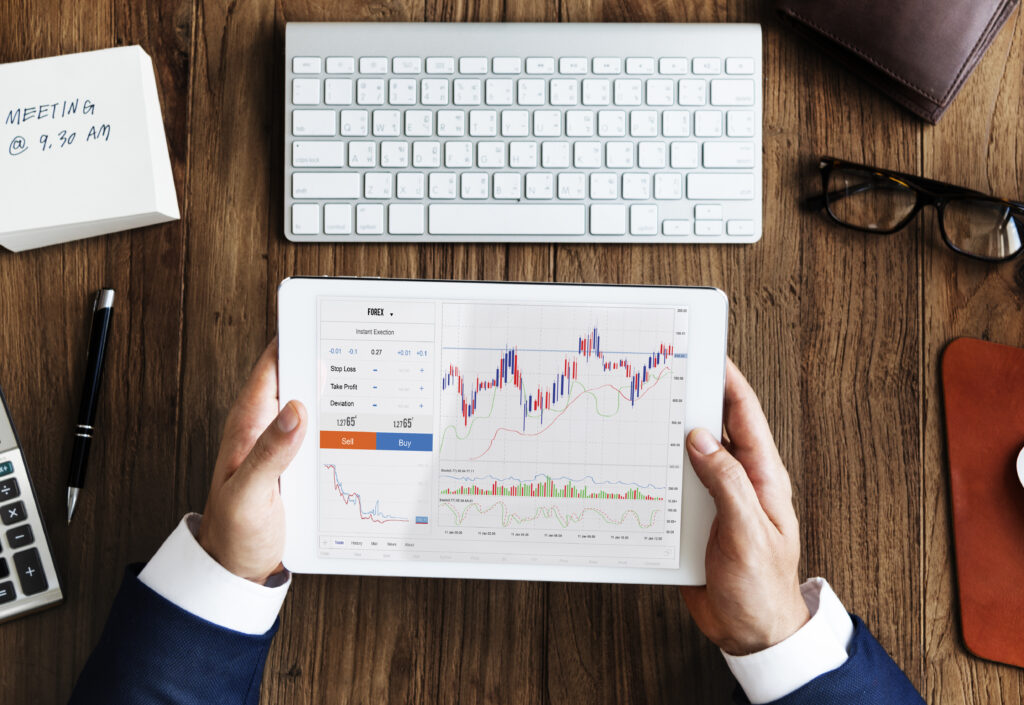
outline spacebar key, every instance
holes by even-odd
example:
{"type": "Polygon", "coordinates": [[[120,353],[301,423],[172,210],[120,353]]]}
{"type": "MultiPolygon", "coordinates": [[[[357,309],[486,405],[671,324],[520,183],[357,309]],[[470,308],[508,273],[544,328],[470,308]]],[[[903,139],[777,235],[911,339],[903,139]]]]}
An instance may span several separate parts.
{"type": "Polygon", "coordinates": [[[535,204],[490,204],[432,204],[429,208],[429,232],[433,235],[583,235],[585,231],[585,205],[535,204]]]}

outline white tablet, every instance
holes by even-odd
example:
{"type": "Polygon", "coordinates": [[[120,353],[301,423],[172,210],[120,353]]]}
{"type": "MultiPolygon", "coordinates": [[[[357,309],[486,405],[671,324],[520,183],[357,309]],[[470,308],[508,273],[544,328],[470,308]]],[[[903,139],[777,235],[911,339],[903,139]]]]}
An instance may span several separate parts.
{"type": "Polygon", "coordinates": [[[309,410],[309,432],[297,457],[280,480],[288,520],[284,564],[293,572],[657,584],[703,584],[705,548],[715,507],[685,457],[685,434],[694,427],[721,430],[728,302],[721,290],[701,288],[458,282],[335,278],[291,278],[278,288],[280,400],[299,399],[309,410]]]}

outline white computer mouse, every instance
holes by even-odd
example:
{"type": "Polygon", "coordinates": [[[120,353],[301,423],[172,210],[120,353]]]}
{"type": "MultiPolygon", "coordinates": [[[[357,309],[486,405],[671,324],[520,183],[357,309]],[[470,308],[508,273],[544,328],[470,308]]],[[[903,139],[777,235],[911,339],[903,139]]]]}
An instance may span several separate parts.
{"type": "Polygon", "coordinates": [[[1023,447],[1017,459],[1017,470],[1020,482],[1024,486],[1024,449],[1023,447]]]}

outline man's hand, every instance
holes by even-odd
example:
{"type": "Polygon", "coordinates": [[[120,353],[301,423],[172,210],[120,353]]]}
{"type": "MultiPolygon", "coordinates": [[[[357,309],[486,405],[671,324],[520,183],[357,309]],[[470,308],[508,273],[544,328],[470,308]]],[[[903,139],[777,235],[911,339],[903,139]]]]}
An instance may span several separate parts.
{"type": "Polygon", "coordinates": [[[687,450],[697,475],[712,495],[717,509],[706,552],[707,587],[684,587],[681,592],[701,632],[726,652],[735,655],[752,654],[782,641],[802,627],[811,617],[800,592],[798,575],[799,545],[798,524],[792,504],[790,481],[755,393],[731,359],[727,363],[724,406],[725,448],[706,429],[694,429],[687,438],[687,450]]]}
{"type": "Polygon", "coordinates": [[[290,401],[278,414],[277,345],[275,339],[264,351],[227,418],[206,508],[200,526],[198,541],[205,551],[230,572],[259,584],[281,569],[285,534],[284,511],[279,488],[279,477],[297,453],[306,430],[307,412],[299,401],[290,401]]]}

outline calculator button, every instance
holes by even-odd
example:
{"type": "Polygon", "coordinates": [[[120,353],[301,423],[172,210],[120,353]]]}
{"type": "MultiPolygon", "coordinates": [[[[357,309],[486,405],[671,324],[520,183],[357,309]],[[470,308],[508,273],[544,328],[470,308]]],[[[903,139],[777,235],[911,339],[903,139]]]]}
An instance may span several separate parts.
{"type": "Polygon", "coordinates": [[[9,582],[0,583],[0,604],[2,604],[13,601],[16,597],[15,589],[13,582],[7,581],[9,582]]]}
{"type": "Polygon", "coordinates": [[[28,596],[45,591],[49,586],[40,559],[38,549],[33,548],[14,555],[14,562],[23,593],[28,596]]]}
{"type": "Polygon", "coordinates": [[[10,574],[8,565],[6,559],[0,559],[0,579],[8,577],[10,574]]]}
{"type": "Polygon", "coordinates": [[[11,548],[15,549],[23,547],[33,543],[34,537],[31,527],[29,525],[25,525],[8,530],[6,535],[7,541],[11,548]]]}
{"type": "Polygon", "coordinates": [[[10,525],[24,521],[26,518],[24,503],[19,501],[0,507],[0,520],[5,525],[10,525]]]}
{"type": "Polygon", "coordinates": [[[20,494],[20,490],[16,479],[12,478],[2,482],[0,482],[0,501],[17,498],[20,494]]]}
{"type": "Polygon", "coordinates": [[[14,467],[12,462],[8,461],[0,463],[0,476],[8,475],[14,472],[14,467]]]}

